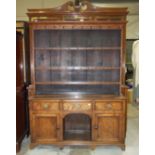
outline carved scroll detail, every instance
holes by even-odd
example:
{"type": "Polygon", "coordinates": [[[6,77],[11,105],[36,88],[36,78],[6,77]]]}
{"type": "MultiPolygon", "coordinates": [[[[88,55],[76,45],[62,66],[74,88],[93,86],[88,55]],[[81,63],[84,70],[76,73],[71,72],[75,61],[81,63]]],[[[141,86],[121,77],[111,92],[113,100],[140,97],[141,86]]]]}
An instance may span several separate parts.
{"type": "Polygon", "coordinates": [[[91,103],[64,103],[63,105],[63,109],[67,111],[72,111],[81,110],[85,111],[86,110],[91,110],[91,103]]]}

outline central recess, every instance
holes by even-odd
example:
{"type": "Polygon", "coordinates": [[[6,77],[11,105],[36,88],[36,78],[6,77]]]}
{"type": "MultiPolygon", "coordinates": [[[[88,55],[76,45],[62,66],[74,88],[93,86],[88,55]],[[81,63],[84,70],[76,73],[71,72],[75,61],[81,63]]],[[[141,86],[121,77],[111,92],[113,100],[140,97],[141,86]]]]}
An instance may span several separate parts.
{"type": "Polygon", "coordinates": [[[63,120],[64,129],[63,133],[64,132],[63,136],[64,140],[89,140],[87,141],[91,140],[91,119],[88,115],[84,114],[69,114],[65,116],[63,120]]]}

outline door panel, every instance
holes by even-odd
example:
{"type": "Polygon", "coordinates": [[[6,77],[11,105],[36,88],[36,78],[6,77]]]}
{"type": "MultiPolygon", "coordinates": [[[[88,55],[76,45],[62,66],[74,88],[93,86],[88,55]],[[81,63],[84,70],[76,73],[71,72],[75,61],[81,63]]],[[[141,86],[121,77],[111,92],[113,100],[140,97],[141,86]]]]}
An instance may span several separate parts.
{"type": "Polygon", "coordinates": [[[121,136],[120,134],[121,134],[121,119],[119,115],[118,116],[112,115],[97,114],[96,117],[96,126],[94,127],[95,129],[95,140],[100,141],[119,141],[121,136]]]}
{"type": "Polygon", "coordinates": [[[56,141],[60,138],[58,138],[59,132],[58,128],[59,124],[59,118],[57,114],[52,114],[54,115],[35,115],[34,121],[35,125],[34,124],[35,128],[34,132],[36,139],[42,140],[45,139],[53,140],[51,141],[56,141]]]}

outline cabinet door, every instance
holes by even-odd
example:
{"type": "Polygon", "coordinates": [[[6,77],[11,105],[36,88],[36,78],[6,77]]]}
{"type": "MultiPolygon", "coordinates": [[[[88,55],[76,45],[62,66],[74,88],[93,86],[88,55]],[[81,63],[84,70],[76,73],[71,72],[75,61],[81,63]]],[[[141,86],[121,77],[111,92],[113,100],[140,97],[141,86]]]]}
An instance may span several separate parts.
{"type": "Polygon", "coordinates": [[[95,119],[95,124],[94,128],[95,138],[96,141],[109,142],[115,142],[122,141],[124,136],[124,127],[123,123],[124,124],[123,120],[124,120],[122,116],[118,114],[119,115],[113,114],[96,114],[95,119]]]}
{"type": "Polygon", "coordinates": [[[59,125],[60,125],[59,122],[59,115],[57,114],[34,114],[33,119],[33,125],[32,138],[37,141],[58,141],[60,136],[59,125]]]}

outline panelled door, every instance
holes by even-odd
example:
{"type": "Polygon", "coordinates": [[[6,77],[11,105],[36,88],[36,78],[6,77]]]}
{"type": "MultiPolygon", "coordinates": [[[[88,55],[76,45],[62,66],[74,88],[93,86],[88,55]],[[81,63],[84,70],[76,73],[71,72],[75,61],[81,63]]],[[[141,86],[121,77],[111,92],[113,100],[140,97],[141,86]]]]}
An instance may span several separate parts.
{"type": "Polygon", "coordinates": [[[34,135],[33,139],[35,139],[37,141],[45,141],[43,140],[50,141],[58,141],[60,138],[60,131],[59,114],[34,114],[33,117],[33,123],[34,127],[32,133],[33,131],[33,137],[34,135]]]}
{"type": "Polygon", "coordinates": [[[123,131],[123,117],[119,114],[100,114],[100,113],[95,115],[95,123],[94,127],[95,139],[96,141],[109,142],[116,142],[121,141],[122,137],[124,136],[123,131]]]}

